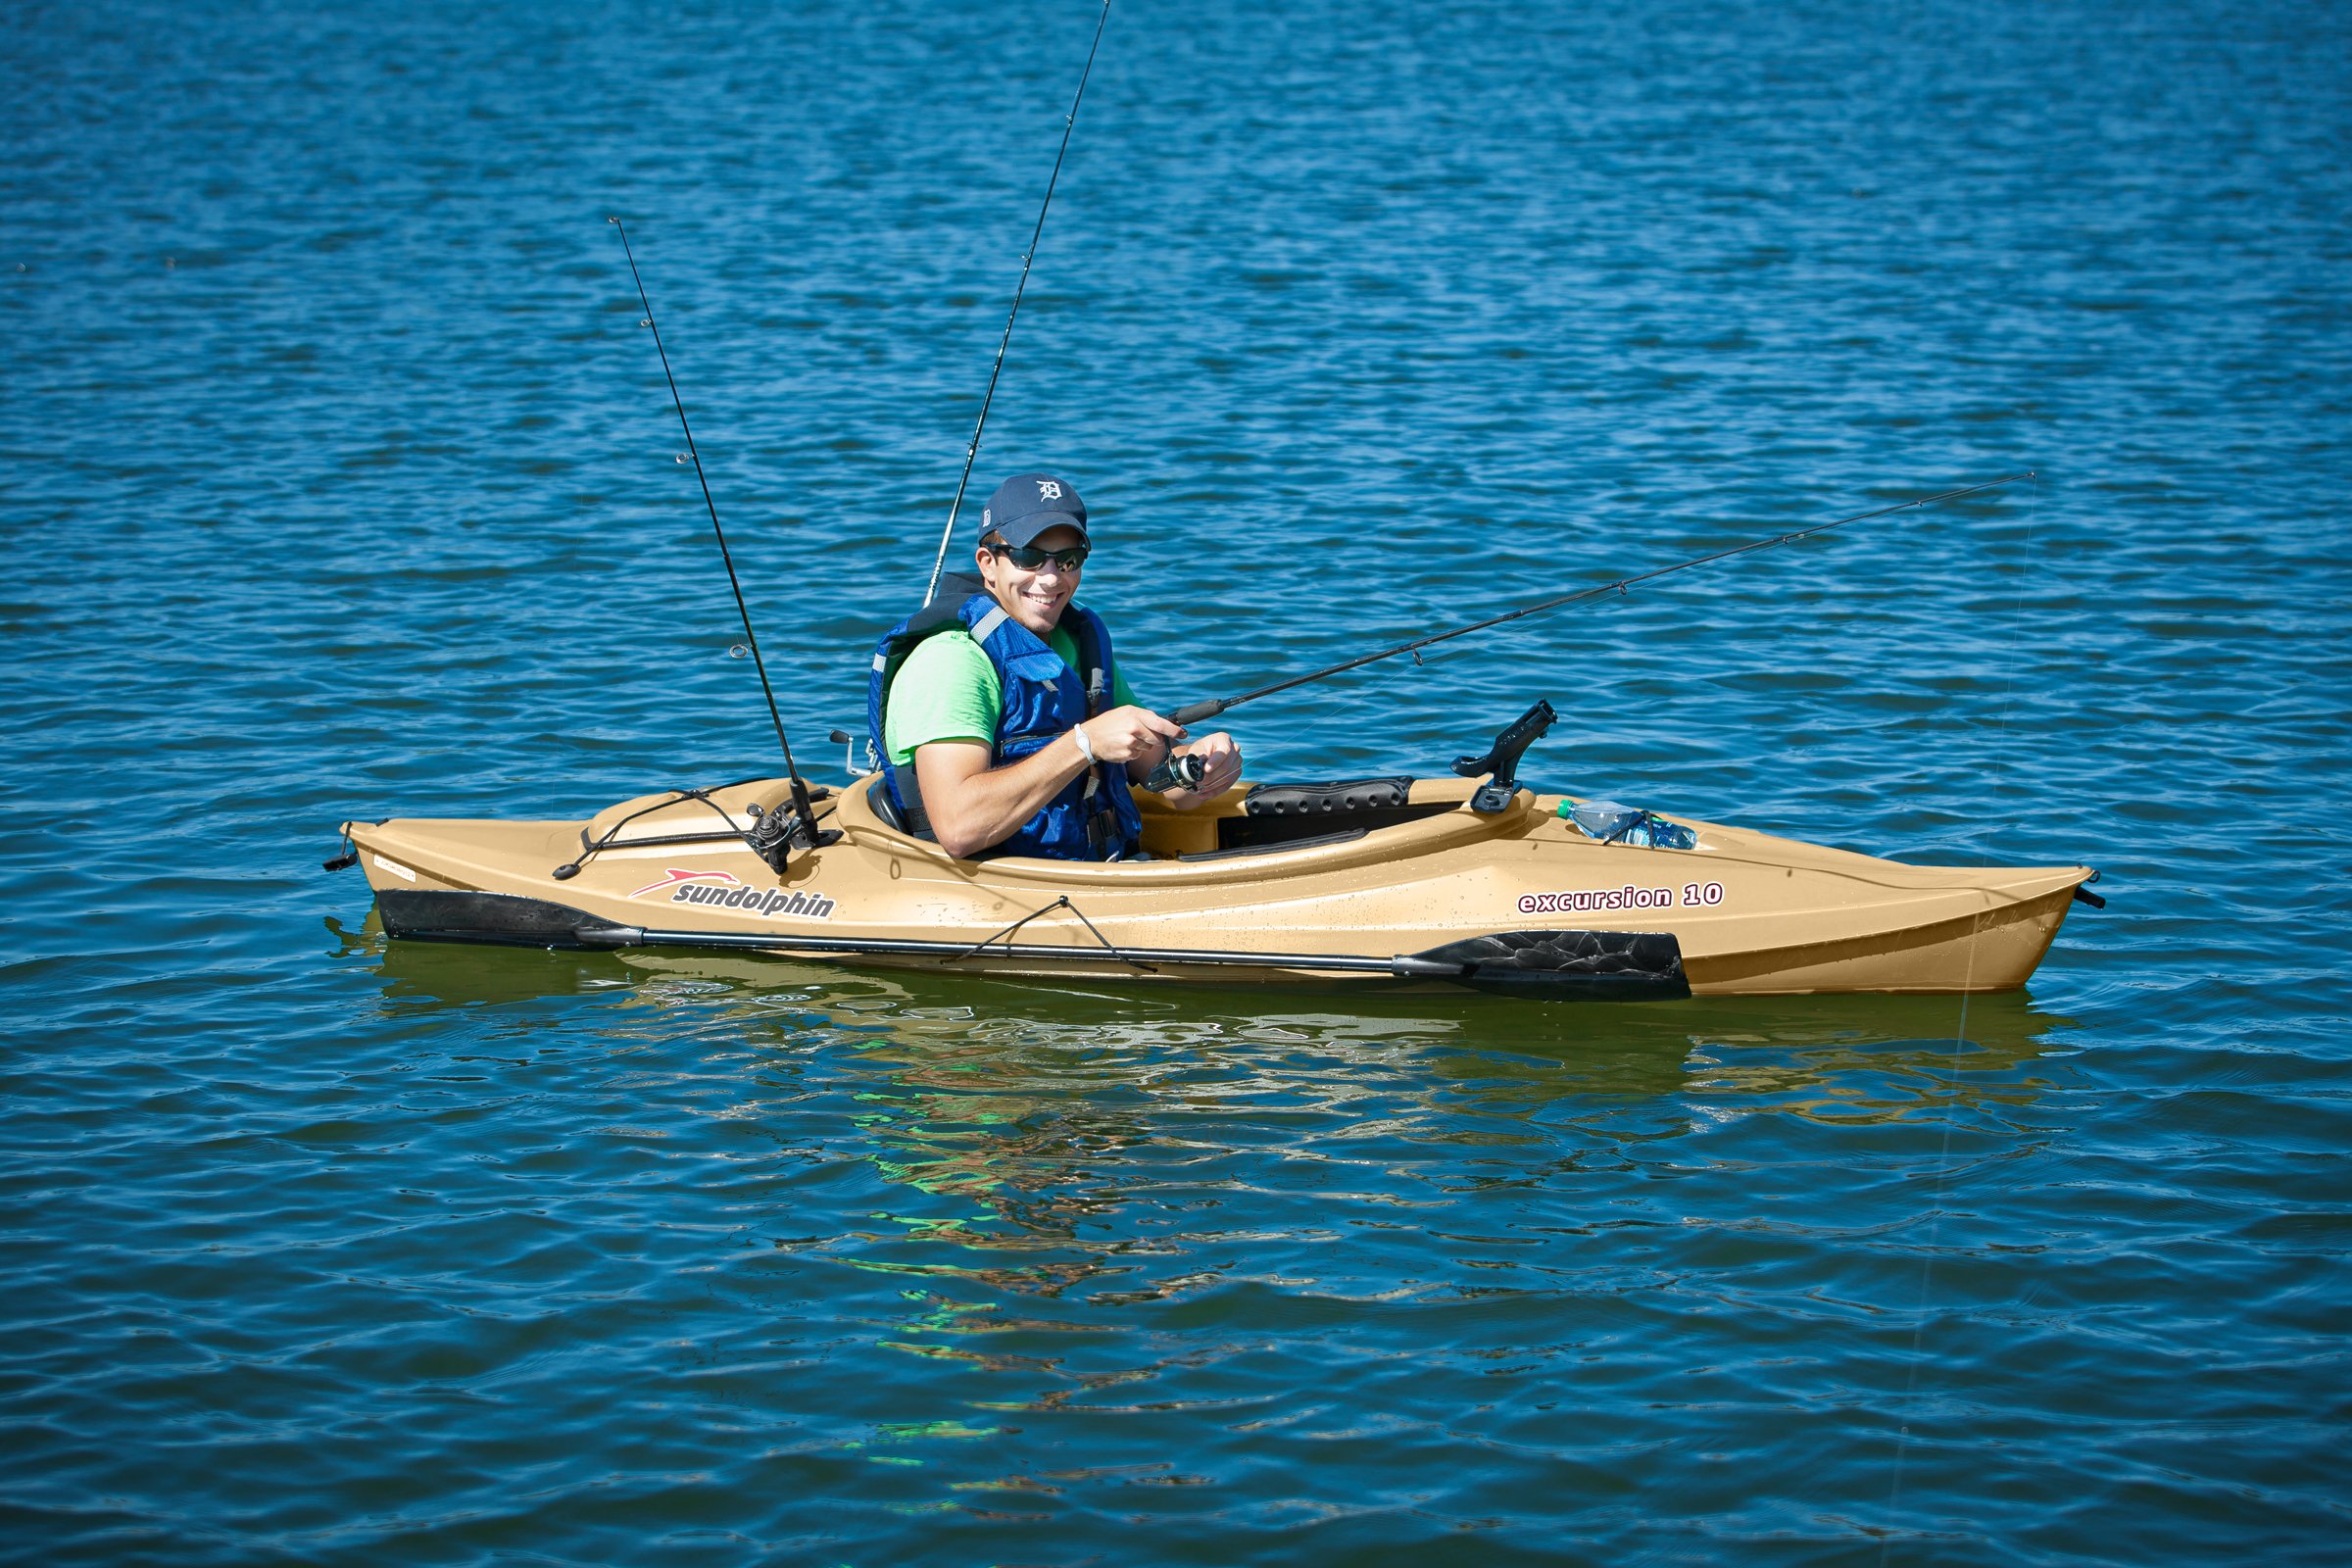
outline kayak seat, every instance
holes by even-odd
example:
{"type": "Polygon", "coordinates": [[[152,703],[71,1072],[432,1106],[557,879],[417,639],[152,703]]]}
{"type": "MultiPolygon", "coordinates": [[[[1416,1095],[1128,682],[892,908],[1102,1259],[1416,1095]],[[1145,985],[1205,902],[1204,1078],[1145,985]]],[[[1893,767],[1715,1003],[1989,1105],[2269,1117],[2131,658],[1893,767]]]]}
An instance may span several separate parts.
{"type": "Polygon", "coordinates": [[[1242,814],[1217,819],[1217,850],[1208,854],[1286,848],[1308,842],[1321,842],[1338,833],[1355,835],[1454,810],[1459,803],[1410,804],[1410,775],[1348,781],[1255,785],[1242,800],[1242,814]]]}
{"type": "Polygon", "coordinates": [[[878,778],[867,793],[867,804],[877,818],[890,828],[903,833],[910,832],[903,813],[887,788],[878,778]]]}

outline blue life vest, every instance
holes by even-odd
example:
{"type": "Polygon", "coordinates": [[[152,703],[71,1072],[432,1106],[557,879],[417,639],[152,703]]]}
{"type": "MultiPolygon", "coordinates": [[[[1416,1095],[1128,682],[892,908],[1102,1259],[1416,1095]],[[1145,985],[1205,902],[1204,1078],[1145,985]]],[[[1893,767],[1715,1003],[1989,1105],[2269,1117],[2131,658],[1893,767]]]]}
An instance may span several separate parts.
{"type": "MultiPolygon", "coordinates": [[[[876,645],[869,677],[868,721],[885,788],[910,832],[931,837],[914,768],[894,766],[887,747],[885,715],[889,684],[909,653],[927,637],[960,625],[986,654],[997,672],[1002,690],[1001,716],[992,744],[992,765],[1001,766],[1032,755],[1086,719],[1106,710],[1113,687],[1112,644],[1102,617],[1072,602],[1059,621],[1076,642],[1081,669],[1075,672],[1051,647],[1004,612],[974,577],[953,573],[943,580],[938,598],[886,633],[876,645]]],[[[1085,769],[1030,819],[989,853],[1072,859],[1120,859],[1137,852],[1142,824],[1122,764],[1109,762],[1085,769]]]]}

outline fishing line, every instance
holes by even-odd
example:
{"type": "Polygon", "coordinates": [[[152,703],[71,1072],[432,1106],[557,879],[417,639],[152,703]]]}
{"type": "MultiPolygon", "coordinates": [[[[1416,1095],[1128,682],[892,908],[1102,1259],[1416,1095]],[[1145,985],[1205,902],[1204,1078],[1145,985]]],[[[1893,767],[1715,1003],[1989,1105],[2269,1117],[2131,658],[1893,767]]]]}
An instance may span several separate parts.
{"type": "Polygon", "coordinates": [[[799,773],[725,536],[716,514],[715,506],[650,301],[621,220],[615,216],[608,219],[619,234],[630,270],[646,314],[641,321],[652,333],[699,482],[746,635],[746,639],[784,757],[800,827],[808,843],[819,838],[813,803],[806,782],[799,773]]]}
{"type": "Polygon", "coordinates": [[[1015,320],[1075,122],[1107,17],[1110,0],[1103,0],[1092,45],[1065,122],[1064,130],[1028,248],[1024,251],[1019,277],[980,410],[923,601],[926,606],[936,598],[948,551],[993,400],[1015,320]]]}
{"type": "MultiPolygon", "coordinates": [[[[1931,1200],[1930,1232],[1920,1266],[1920,1284],[1904,1388],[1896,1408],[1906,1413],[1915,1397],[1935,1256],[1940,1234],[1941,1203],[1950,1169],[1952,1116],[1947,1108],[1931,1200]]],[[[2006,737],[2016,690],[2029,572],[2021,567],[2019,587],[2010,618],[2008,678],[1996,725],[1996,748],[2006,737]]],[[[1955,1035],[1944,1060],[1947,1077],[1956,1079],[1960,1051],[1966,1043],[1967,1018],[1972,997],[1974,962],[1981,933],[1974,921],[1972,925],[1955,1035]]],[[[1887,1508],[1890,1517],[1898,1507],[1910,1434],[1909,1421],[1899,1421],[1887,1508]]],[[[2041,502],[2041,489],[2037,476],[2034,477],[2021,558],[2030,562],[2041,502]]],[[[1890,1532],[1882,1536],[1879,1562],[1885,1568],[1894,1538],[1890,1532]]]]}
{"type": "Polygon", "coordinates": [[[1952,501],[2034,477],[2032,470],[1905,502],[1879,508],[1785,533],[1757,539],[1604,584],[1579,590],[1458,627],[1407,642],[1260,687],[1232,698],[1203,700],[1168,711],[1164,716],[1182,726],[1219,715],[1235,707],[1403,654],[1409,654],[1485,629],[1613,593],[1622,594],[1634,586],[1715,562],[1793,542],[1850,524],[1952,501]]]}

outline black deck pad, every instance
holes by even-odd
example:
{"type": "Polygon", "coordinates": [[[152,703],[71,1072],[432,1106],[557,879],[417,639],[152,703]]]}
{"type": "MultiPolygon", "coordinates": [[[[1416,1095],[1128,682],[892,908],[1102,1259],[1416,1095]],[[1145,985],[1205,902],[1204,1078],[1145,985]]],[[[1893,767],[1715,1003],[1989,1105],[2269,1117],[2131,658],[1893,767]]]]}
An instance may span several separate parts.
{"type": "Polygon", "coordinates": [[[644,940],[641,929],[616,925],[580,909],[522,896],[473,891],[436,890],[378,890],[375,900],[387,934],[400,938],[551,948],[612,948],[636,945],[644,940]]]}
{"type": "Polygon", "coordinates": [[[1580,931],[1519,931],[1467,938],[1410,956],[1411,973],[1433,974],[1443,966],[1460,965],[1454,979],[1484,989],[1627,1000],[1687,998],[1690,992],[1673,934],[1580,931]]]}
{"type": "Polygon", "coordinates": [[[1252,788],[1244,798],[1243,810],[1250,816],[1313,815],[1398,808],[1407,805],[1412,780],[1408,775],[1343,782],[1264,784],[1252,788]]]}
{"type": "Polygon", "coordinates": [[[1222,851],[1274,846],[1343,831],[1372,831],[1456,810],[1458,802],[1410,804],[1411,777],[1397,777],[1325,783],[1265,784],[1253,788],[1243,800],[1244,814],[1217,818],[1217,849],[1222,851]]]}

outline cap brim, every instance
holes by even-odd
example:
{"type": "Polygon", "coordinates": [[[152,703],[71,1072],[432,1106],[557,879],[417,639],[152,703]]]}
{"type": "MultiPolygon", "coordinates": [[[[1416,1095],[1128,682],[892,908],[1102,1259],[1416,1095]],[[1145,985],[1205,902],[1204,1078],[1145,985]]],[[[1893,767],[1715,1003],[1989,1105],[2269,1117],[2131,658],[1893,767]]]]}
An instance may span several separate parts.
{"type": "Polygon", "coordinates": [[[1065,526],[1074,529],[1084,541],[1091,543],[1084,520],[1071,514],[1053,512],[1031,513],[1008,522],[983,526],[982,535],[983,539],[991,533],[1002,536],[1007,545],[1018,547],[1029,545],[1040,535],[1056,527],[1065,526]]]}

